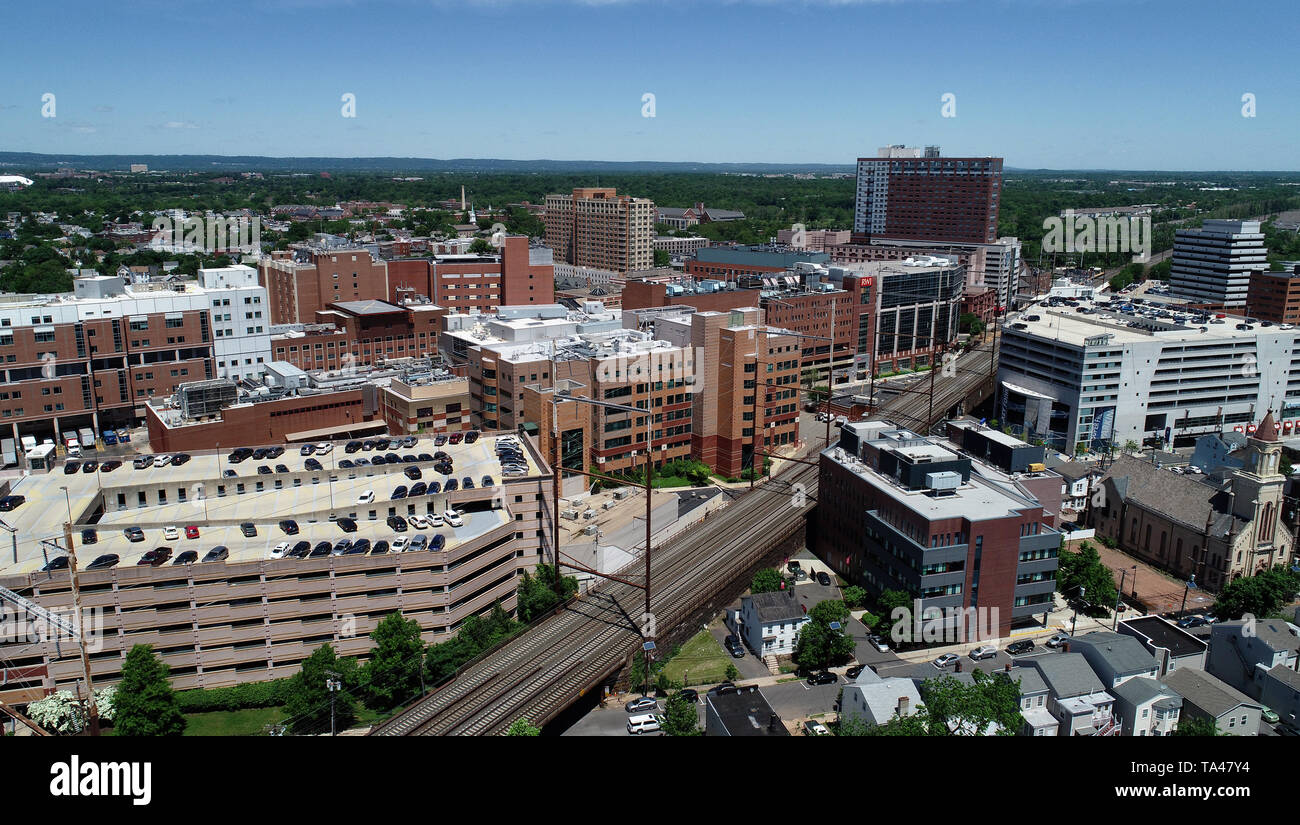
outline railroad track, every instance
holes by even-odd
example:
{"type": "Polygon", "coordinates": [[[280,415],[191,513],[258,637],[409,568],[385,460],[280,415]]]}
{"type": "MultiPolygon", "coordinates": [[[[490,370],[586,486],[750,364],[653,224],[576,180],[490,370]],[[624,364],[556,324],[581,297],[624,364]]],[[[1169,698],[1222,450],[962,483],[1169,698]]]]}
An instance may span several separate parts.
{"type": "MultiPolygon", "coordinates": [[[[398,716],[376,728],[371,735],[500,735],[518,718],[540,726],[569,706],[575,699],[617,671],[642,641],[641,625],[644,597],[641,589],[608,579],[551,617],[531,627],[487,657],[470,665],[398,716]]],[[[805,517],[817,498],[817,468],[797,463],[703,522],[699,522],[653,550],[651,610],[660,629],[674,628],[714,597],[718,585],[749,569],[787,535],[790,522],[805,517]]],[[[987,378],[978,367],[990,356],[987,344],[959,359],[957,380],[936,381],[933,410],[940,416],[987,378]]],[[[892,399],[877,413],[881,418],[918,422],[929,417],[929,395],[909,394],[892,399]]],[[[643,563],[637,560],[620,571],[622,577],[637,581],[643,563]]]]}
{"type": "MultiPolygon", "coordinates": [[[[538,725],[550,720],[583,693],[616,671],[643,640],[640,630],[645,594],[639,589],[610,579],[545,621],[507,643],[493,655],[464,669],[451,680],[398,716],[374,730],[371,735],[470,735],[499,734],[520,717],[538,725]]],[[[651,611],[659,628],[674,628],[713,596],[716,585],[748,569],[789,532],[781,528],[805,516],[815,501],[817,479],[816,468],[798,463],[708,519],[679,534],[653,551],[651,611]]],[[[635,561],[619,572],[635,581],[642,564],[635,561]]]]}

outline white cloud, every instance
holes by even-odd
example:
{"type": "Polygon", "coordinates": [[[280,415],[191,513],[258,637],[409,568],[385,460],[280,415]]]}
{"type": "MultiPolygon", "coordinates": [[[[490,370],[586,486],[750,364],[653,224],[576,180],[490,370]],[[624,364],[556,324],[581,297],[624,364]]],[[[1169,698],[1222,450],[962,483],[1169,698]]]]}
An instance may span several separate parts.
{"type": "Polygon", "coordinates": [[[192,122],[186,121],[169,121],[161,125],[167,129],[199,129],[198,125],[192,122]]]}

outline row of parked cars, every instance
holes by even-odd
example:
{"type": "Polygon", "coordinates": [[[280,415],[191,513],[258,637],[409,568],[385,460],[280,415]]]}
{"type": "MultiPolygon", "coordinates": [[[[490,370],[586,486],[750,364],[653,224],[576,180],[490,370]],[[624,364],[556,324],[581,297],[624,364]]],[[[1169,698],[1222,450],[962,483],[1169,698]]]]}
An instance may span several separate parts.
{"type": "MultiPolygon", "coordinates": [[[[138,455],[132,462],[134,469],[138,470],[147,469],[152,467],[181,466],[191,460],[191,455],[184,453],[178,453],[173,455],[169,454],[156,455],[146,454],[138,455]]],[[[68,472],[65,464],[65,472],[68,472]]]]}
{"type": "Polygon", "coordinates": [[[518,440],[511,436],[498,438],[495,450],[501,469],[502,476],[507,478],[527,476],[528,472],[527,461],[518,440]]]}
{"type": "MultiPolygon", "coordinates": [[[[173,549],[168,546],[160,546],[143,554],[137,562],[137,566],[160,567],[172,559],[173,549]]],[[[105,554],[97,557],[85,568],[89,570],[105,569],[117,566],[120,562],[120,556],[116,554],[105,554]]],[[[201,563],[224,561],[230,555],[226,546],[217,546],[208,551],[201,559],[201,563]]],[[[69,568],[68,556],[60,556],[52,559],[40,569],[46,573],[69,568]]],[[[200,562],[198,551],[187,550],[182,552],[170,562],[174,565],[180,565],[200,562]]]]}
{"type": "Polygon", "coordinates": [[[446,538],[440,534],[434,534],[431,538],[424,534],[417,534],[411,537],[397,536],[390,541],[381,539],[373,543],[365,537],[354,540],[345,537],[335,542],[324,540],[313,544],[304,540],[291,545],[289,542],[281,542],[272,549],[270,555],[271,559],[300,558],[317,558],[331,556],[358,555],[379,555],[391,552],[395,553],[421,551],[427,549],[435,552],[444,549],[446,538]]]}
{"type": "Polygon", "coordinates": [[[74,460],[65,462],[64,473],[67,475],[75,474],[80,471],[87,474],[97,472],[111,472],[122,466],[122,462],[117,460],[112,460],[106,461],[101,464],[95,460],[88,460],[80,462],[74,460]]]}

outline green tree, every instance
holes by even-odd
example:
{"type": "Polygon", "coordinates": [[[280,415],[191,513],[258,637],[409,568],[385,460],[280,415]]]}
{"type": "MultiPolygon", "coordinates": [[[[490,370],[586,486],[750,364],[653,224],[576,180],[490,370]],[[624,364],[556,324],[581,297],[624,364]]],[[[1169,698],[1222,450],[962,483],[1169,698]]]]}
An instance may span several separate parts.
{"type": "Polygon", "coordinates": [[[1189,717],[1185,716],[1179,720],[1178,726],[1171,736],[1221,736],[1214,719],[1199,716],[1189,717]]]}
{"type": "Polygon", "coordinates": [[[533,725],[523,718],[521,718],[513,722],[507,731],[507,736],[530,736],[535,737],[541,735],[541,729],[533,725]]]}
{"type": "Polygon", "coordinates": [[[1058,591],[1067,598],[1079,599],[1082,588],[1083,611],[1087,615],[1095,617],[1108,615],[1110,610],[1116,603],[1118,597],[1112,572],[1102,562],[1096,549],[1085,541],[1076,553],[1063,550],[1059,555],[1059,564],[1057,573],[1058,591]]]}
{"type": "Polygon", "coordinates": [[[335,679],[332,673],[337,673],[343,689],[333,692],[336,729],[342,730],[352,725],[356,717],[356,703],[353,692],[357,686],[358,674],[355,661],[338,657],[332,646],[328,643],[321,646],[303,661],[299,672],[293,676],[286,691],[285,711],[290,729],[297,734],[313,734],[328,733],[331,728],[331,693],[326,683],[335,679]]]}
{"type": "Polygon", "coordinates": [[[973,683],[967,684],[950,675],[922,682],[921,691],[928,718],[927,723],[931,732],[936,734],[983,736],[996,725],[996,735],[1016,736],[1023,724],[1020,708],[1019,680],[1014,682],[1004,674],[990,675],[975,669],[972,673],[973,683]]]}
{"type": "Polygon", "coordinates": [[[809,621],[801,627],[796,643],[793,657],[795,662],[803,668],[819,669],[846,662],[851,659],[855,648],[854,640],[846,632],[850,612],[841,600],[826,600],[817,604],[808,612],[809,621]],[[839,628],[830,627],[838,622],[839,628]]]}
{"type": "Polygon", "coordinates": [[[375,644],[370,653],[370,659],[362,670],[362,682],[364,686],[366,704],[375,710],[388,711],[419,694],[422,686],[422,670],[425,665],[425,646],[420,636],[421,632],[418,621],[404,619],[400,612],[394,612],[381,621],[370,635],[375,644]]]}
{"type": "MultiPolygon", "coordinates": [[[[555,593],[555,575],[553,565],[540,564],[536,569],[538,575],[530,576],[526,570],[518,585],[517,612],[520,621],[526,624],[532,621],[560,603],[562,599],[555,593]]],[[[562,577],[560,584],[564,600],[570,598],[577,590],[578,585],[575,577],[562,577]]]]}
{"type": "Polygon", "coordinates": [[[667,700],[666,707],[666,712],[663,729],[667,736],[701,736],[702,732],[699,727],[697,714],[694,705],[687,700],[680,693],[676,693],[667,700]]]}
{"type": "Polygon", "coordinates": [[[115,695],[115,712],[114,729],[118,736],[179,736],[185,731],[187,721],[178,708],[174,694],[167,678],[169,667],[155,656],[151,646],[138,644],[131,648],[122,669],[122,678],[115,695]]]}
{"type": "Polygon", "coordinates": [[[726,680],[733,681],[739,678],[740,674],[738,669],[735,664],[729,662],[724,673],[726,680]]]}
{"type": "Polygon", "coordinates": [[[469,252],[473,254],[491,254],[496,251],[490,242],[483,238],[475,238],[469,248],[469,252]]]}
{"type": "Polygon", "coordinates": [[[912,619],[911,614],[914,608],[913,598],[904,591],[889,589],[882,592],[876,600],[876,613],[881,617],[880,632],[888,638],[898,641],[904,638],[910,638],[912,619]],[[905,625],[899,632],[895,632],[899,623],[905,625]]]}
{"type": "Polygon", "coordinates": [[[780,574],[774,569],[770,568],[765,568],[758,571],[755,575],[751,583],[751,592],[756,594],[758,593],[775,592],[781,590],[784,580],[780,574]]]}
{"type": "Polygon", "coordinates": [[[1261,619],[1277,613],[1283,605],[1292,601],[1300,589],[1300,575],[1280,566],[1275,566],[1253,576],[1240,578],[1227,582],[1219,593],[1213,609],[1214,615],[1221,619],[1240,619],[1247,613],[1261,619]]]}
{"type": "Polygon", "coordinates": [[[853,608],[862,607],[866,602],[866,592],[862,587],[856,586],[850,586],[843,589],[842,594],[845,604],[853,608]]]}
{"type": "Polygon", "coordinates": [[[667,267],[671,265],[671,254],[665,250],[657,250],[659,249],[653,251],[654,261],[654,266],[659,267],[667,267]]]}

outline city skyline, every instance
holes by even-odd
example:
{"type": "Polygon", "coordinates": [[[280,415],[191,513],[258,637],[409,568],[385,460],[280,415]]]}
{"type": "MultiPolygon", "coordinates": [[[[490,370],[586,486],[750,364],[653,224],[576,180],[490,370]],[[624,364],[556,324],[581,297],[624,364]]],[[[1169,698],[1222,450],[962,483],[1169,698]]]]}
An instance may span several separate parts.
{"type": "MultiPolygon", "coordinates": [[[[360,15],[354,4],[294,0],[246,9],[241,17],[265,35],[219,37],[236,12],[215,13],[193,2],[109,13],[79,1],[62,4],[65,17],[85,22],[52,50],[35,38],[15,38],[6,49],[7,88],[0,96],[0,150],[57,154],[211,154],[286,157],[386,157],[849,164],[883,144],[940,145],[952,156],[1003,156],[1009,169],[1189,171],[1298,170],[1288,139],[1300,123],[1300,107],[1285,64],[1287,30],[1274,24],[1287,5],[1271,1],[1233,10],[1234,30],[1250,33],[1239,47],[1222,40],[1220,11],[1159,0],[1133,5],[1100,0],[1053,6],[1028,0],[985,5],[968,2],[862,2],[826,0],[779,4],[757,0],[692,4],[638,0],[490,0],[370,3],[360,15]],[[634,64],[630,49],[661,44],[634,64]],[[1182,67],[1192,54],[1201,70],[1191,77],[1182,67]],[[89,75],[85,65],[110,65],[116,70],[89,75]],[[1104,43],[1078,33],[1104,30],[1104,43]],[[646,93],[654,95],[653,117],[647,117],[646,93]],[[343,117],[350,94],[356,117],[343,117]],[[1254,117],[1242,116],[1252,94],[1254,117]]],[[[46,7],[12,9],[8,29],[17,33],[47,26],[46,7]]]]}

